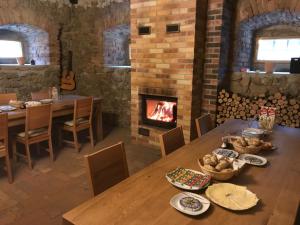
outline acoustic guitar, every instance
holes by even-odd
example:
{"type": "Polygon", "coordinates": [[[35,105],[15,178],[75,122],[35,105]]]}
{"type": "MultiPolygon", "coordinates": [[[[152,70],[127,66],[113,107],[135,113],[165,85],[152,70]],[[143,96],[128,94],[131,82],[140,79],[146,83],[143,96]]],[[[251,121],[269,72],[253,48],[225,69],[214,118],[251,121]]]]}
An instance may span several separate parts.
{"type": "Polygon", "coordinates": [[[66,90],[74,90],[76,86],[75,79],[75,75],[72,70],[72,51],[69,51],[68,54],[68,68],[62,72],[61,83],[61,89],[66,90]]]}

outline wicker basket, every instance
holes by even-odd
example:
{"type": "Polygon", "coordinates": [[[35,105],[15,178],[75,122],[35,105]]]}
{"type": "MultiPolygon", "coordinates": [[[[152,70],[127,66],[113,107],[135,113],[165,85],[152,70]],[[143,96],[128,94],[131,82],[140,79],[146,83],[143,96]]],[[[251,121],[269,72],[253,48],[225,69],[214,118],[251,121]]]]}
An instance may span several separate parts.
{"type": "Polygon", "coordinates": [[[256,154],[260,151],[262,150],[262,146],[247,146],[245,147],[240,145],[236,142],[232,142],[232,143],[234,150],[241,154],[256,154]]]}
{"type": "Polygon", "coordinates": [[[198,163],[200,167],[203,172],[204,173],[211,176],[213,179],[221,181],[225,181],[231,179],[234,175],[238,174],[239,170],[235,170],[227,172],[218,172],[206,169],[204,166],[203,160],[202,159],[198,159],[198,163]]]}

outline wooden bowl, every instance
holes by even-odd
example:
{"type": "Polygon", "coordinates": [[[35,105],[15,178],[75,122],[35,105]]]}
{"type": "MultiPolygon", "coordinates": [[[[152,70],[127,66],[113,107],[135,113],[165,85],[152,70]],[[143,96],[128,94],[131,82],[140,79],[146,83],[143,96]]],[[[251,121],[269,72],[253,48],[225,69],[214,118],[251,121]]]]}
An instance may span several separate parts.
{"type": "Polygon", "coordinates": [[[239,170],[234,170],[227,172],[220,172],[209,170],[208,169],[204,167],[204,164],[202,159],[198,159],[198,163],[200,167],[203,172],[204,173],[211,176],[213,179],[221,181],[225,181],[230,179],[239,172],[237,171],[239,170]]]}

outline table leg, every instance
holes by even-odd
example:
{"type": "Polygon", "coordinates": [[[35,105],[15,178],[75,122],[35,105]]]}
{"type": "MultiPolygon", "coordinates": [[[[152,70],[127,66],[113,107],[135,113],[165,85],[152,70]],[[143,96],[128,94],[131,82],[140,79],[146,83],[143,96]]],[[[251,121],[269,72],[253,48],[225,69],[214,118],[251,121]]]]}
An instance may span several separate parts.
{"type": "Polygon", "coordinates": [[[102,119],[102,115],[101,102],[94,104],[95,109],[94,116],[95,125],[94,128],[96,140],[96,142],[99,141],[103,140],[103,130],[102,119]]]}

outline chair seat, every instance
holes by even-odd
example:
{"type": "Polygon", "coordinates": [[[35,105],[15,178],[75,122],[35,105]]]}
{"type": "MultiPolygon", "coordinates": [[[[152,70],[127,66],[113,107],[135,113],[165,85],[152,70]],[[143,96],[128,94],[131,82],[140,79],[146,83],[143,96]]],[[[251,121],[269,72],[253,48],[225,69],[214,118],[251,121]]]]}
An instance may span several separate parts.
{"type": "MultiPolygon", "coordinates": [[[[37,129],[28,131],[28,133],[29,137],[33,137],[38,136],[43,134],[47,134],[48,130],[47,128],[41,128],[37,129]]],[[[26,137],[25,136],[25,132],[20,132],[22,133],[18,133],[18,136],[22,138],[26,137]]]]}
{"type": "MultiPolygon", "coordinates": [[[[85,124],[85,123],[89,123],[89,120],[88,120],[84,118],[80,118],[76,121],[76,125],[85,124]]],[[[71,127],[74,126],[74,121],[72,120],[70,121],[63,122],[65,123],[63,124],[71,127]]]]}

